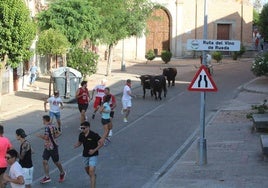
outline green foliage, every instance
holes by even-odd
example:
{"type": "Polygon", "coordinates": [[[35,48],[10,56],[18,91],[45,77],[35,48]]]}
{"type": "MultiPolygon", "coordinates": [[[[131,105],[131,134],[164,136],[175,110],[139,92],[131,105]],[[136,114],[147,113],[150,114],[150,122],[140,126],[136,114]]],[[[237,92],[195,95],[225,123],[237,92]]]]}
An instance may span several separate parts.
{"type": "Polygon", "coordinates": [[[265,37],[265,40],[268,40],[267,36],[268,38],[268,3],[266,3],[263,7],[261,13],[260,12],[259,23],[259,28],[262,35],[263,36],[265,37]]]}
{"type": "Polygon", "coordinates": [[[218,51],[216,51],[212,53],[212,58],[217,61],[218,64],[222,59],[222,53],[218,51]]]}
{"type": "Polygon", "coordinates": [[[99,39],[99,31],[101,24],[100,15],[99,17],[98,8],[93,6],[93,2],[86,0],[58,0],[51,2],[47,10],[43,11],[37,16],[38,20],[38,24],[41,30],[47,30],[52,28],[61,32],[65,35],[70,43],[74,46],[78,46],[82,41],[89,38],[91,42],[95,42],[98,37],[99,39]]]}
{"type": "Polygon", "coordinates": [[[53,29],[48,29],[50,30],[45,30],[40,33],[38,42],[37,43],[37,52],[42,55],[57,55],[66,54],[68,49],[70,48],[70,44],[65,36],[60,32],[53,29]]]}
{"type": "Polygon", "coordinates": [[[150,51],[149,49],[145,55],[145,58],[150,61],[151,61],[156,57],[154,52],[151,48],[150,51]]]}
{"type": "Polygon", "coordinates": [[[33,21],[30,17],[30,13],[24,2],[20,0],[0,0],[0,19],[1,17],[0,24],[0,59],[2,62],[6,54],[8,57],[8,64],[13,68],[18,67],[21,62],[28,59],[30,54],[29,50],[32,43],[35,37],[36,29],[35,25],[33,21]]]}
{"type": "Polygon", "coordinates": [[[259,105],[253,105],[252,104],[251,109],[254,111],[249,113],[245,116],[249,119],[252,119],[252,115],[255,114],[262,114],[267,113],[268,109],[267,102],[266,98],[263,102],[263,104],[259,105]]]}
{"type": "Polygon", "coordinates": [[[169,61],[170,62],[172,55],[173,54],[169,51],[163,50],[161,53],[161,58],[165,63],[166,65],[169,61]]]}
{"type": "Polygon", "coordinates": [[[240,59],[240,56],[241,58],[244,53],[245,53],[246,49],[245,46],[241,44],[240,51],[234,51],[232,54],[233,60],[237,60],[238,56],[240,59]]]}
{"type": "Polygon", "coordinates": [[[259,21],[260,15],[254,8],[253,10],[253,25],[257,25],[255,26],[259,25],[259,21]]]}
{"type": "Polygon", "coordinates": [[[135,36],[141,36],[144,32],[147,24],[146,22],[152,11],[155,4],[149,2],[146,0],[131,0],[133,1],[119,0],[113,1],[113,3],[109,0],[94,0],[94,6],[98,7],[100,11],[101,21],[102,19],[102,24],[99,31],[100,35],[100,42],[109,45],[115,45],[118,41],[128,37],[135,36]]]}
{"type": "Polygon", "coordinates": [[[251,67],[251,70],[255,76],[259,77],[260,76],[267,75],[268,71],[268,52],[264,53],[260,53],[256,56],[254,61],[251,67]]]}
{"type": "Polygon", "coordinates": [[[67,55],[67,66],[71,67],[81,72],[82,75],[85,79],[85,76],[89,76],[95,73],[96,73],[97,67],[98,55],[92,52],[87,52],[80,48],[74,48],[76,49],[72,49],[67,55]]]}

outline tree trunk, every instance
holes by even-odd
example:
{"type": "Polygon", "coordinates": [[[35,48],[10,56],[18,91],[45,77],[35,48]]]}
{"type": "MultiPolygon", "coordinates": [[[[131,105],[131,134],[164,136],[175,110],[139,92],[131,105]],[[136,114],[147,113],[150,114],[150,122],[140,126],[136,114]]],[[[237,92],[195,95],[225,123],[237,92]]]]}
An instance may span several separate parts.
{"type": "Polygon", "coordinates": [[[18,91],[18,85],[19,77],[17,73],[17,68],[14,68],[13,71],[13,89],[14,91],[18,91]]]}
{"type": "Polygon", "coordinates": [[[111,66],[113,59],[113,45],[111,45],[113,44],[109,45],[108,56],[107,66],[106,71],[106,76],[110,76],[111,74],[111,66]]]}

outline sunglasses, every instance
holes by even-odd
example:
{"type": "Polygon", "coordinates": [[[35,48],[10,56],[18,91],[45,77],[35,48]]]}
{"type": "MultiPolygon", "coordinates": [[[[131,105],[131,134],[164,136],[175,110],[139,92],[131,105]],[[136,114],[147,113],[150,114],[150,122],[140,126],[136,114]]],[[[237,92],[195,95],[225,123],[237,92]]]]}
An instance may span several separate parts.
{"type": "Polygon", "coordinates": [[[85,127],[80,127],[81,130],[85,130],[87,128],[85,127]]]}
{"type": "Polygon", "coordinates": [[[12,158],[13,157],[7,157],[6,155],[5,159],[8,160],[12,158]]]}

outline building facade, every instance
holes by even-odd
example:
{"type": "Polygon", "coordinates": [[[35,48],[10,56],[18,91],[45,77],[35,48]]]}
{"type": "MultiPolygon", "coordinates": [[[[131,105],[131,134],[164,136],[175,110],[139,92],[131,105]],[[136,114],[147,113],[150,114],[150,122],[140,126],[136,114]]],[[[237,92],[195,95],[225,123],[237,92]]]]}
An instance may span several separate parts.
{"type": "MultiPolygon", "coordinates": [[[[157,55],[160,55],[162,50],[169,50],[172,52],[173,56],[178,58],[191,57],[194,52],[186,50],[187,39],[203,39],[204,21],[204,0],[156,0],[155,2],[162,4],[162,8],[153,12],[153,16],[160,19],[152,19],[148,20],[148,24],[149,34],[140,38],[136,38],[134,37],[124,40],[124,46],[121,41],[115,48],[115,57],[119,59],[122,57],[122,53],[124,53],[124,57],[130,59],[137,59],[141,60],[145,58],[145,53],[150,49],[154,50],[157,55]]],[[[206,0],[207,24],[207,39],[220,40],[239,40],[247,49],[251,49],[253,44],[252,39],[253,4],[248,0],[206,0]]]]}

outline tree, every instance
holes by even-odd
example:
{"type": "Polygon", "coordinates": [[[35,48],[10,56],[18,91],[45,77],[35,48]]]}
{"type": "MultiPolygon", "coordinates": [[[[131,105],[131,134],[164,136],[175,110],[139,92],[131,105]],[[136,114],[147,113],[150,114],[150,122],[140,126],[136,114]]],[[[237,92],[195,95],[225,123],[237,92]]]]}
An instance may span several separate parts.
{"type": "Polygon", "coordinates": [[[259,19],[260,15],[259,14],[254,8],[253,10],[253,25],[256,26],[259,24],[259,19]]]}
{"type": "Polygon", "coordinates": [[[261,0],[254,0],[253,5],[254,10],[255,10],[259,13],[262,7],[262,3],[261,0]]]}
{"type": "Polygon", "coordinates": [[[36,28],[34,22],[30,17],[30,13],[28,9],[24,3],[20,0],[0,0],[0,19],[1,17],[0,24],[0,59],[9,65],[13,68],[19,67],[19,64],[29,56],[29,49],[33,40],[34,40],[36,32],[36,28]],[[9,61],[6,61],[5,57],[7,57],[9,61]]]}
{"type": "Polygon", "coordinates": [[[66,54],[70,47],[70,44],[66,37],[62,33],[58,31],[53,29],[49,29],[49,30],[42,31],[39,36],[39,38],[37,44],[37,52],[42,55],[49,55],[50,59],[50,66],[46,67],[49,69],[47,70],[51,70],[52,58],[54,57],[52,56],[66,54]]]}
{"type": "Polygon", "coordinates": [[[97,65],[98,55],[90,51],[87,51],[80,48],[75,48],[70,51],[67,56],[68,63],[66,64],[69,66],[80,71],[84,79],[86,76],[90,76],[92,74],[96,73],[97,67],[97,65]]]}
{"type": "Polygon", "coordinates": [[[41,12],[37,17],[40,30],[47,30],[51,28],[61,32],[66,36],[68,40],[72,45],[72,46],[76,46],[80,45],[82,41],[86,39],[90,39],[90,41],[96,41],[98,34],[98,30],[100,26],[100,20],[97,12],[97,8],[93,7],[93,2],[86,0],[59,0],[57,1],[53,1],[49,4],[49,8],[46,10],[41,12]]]}
{"type": "Polygon", "coordinates": [[[264,5],[262,10],[260,14],[259,21],[259,28],[261,33],[265,38],[265,40],[267,40],[268,34],[268,3],[264,5]]]}
{"type": "Polygon", "coordinates": [[[33,21],[30,17],[30,13],[23,1],[19,0],[0,0],[0,107],[1,105],[2,78],[3,71],[7,64],[14,68],[15,68],[14,73],[14,80],[17,80],[17,74],[16,69],[22,61],[26,60],[29,56],[29,49],[34,38],[36,30],[35,25],[33,21]]]}
{"type": "Polygon", "coordinates": [[[112,55],[113,48],[119,41],[125,38],[133,36],[141,36],[146,30],[146,22],[156,4],[149,2],[146,0],[118,0],[111,3],[110,0],[96,0],[94,5],[100,8],[100,13],[102,22],[99,33],[101,34],[99,38],[101,43],[108,45],[108,58],[106,71],[106,75],[111,75],[111,63],[113,60],[113,53],[112,55]]]}

